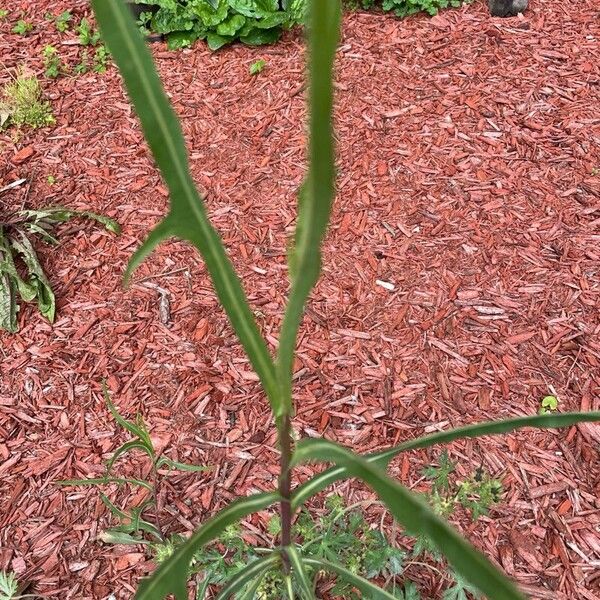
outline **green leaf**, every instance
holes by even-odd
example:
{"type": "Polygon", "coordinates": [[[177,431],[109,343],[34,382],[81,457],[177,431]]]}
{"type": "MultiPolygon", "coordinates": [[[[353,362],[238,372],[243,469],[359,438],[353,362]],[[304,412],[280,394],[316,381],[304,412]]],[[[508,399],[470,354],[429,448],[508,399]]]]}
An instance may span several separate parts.
{"type": "Polygon", "coordinates": [[[142,247],[130,261],[127,276],[156,245],[167,238],[175,236],[194,244],[203,257],[220,301],[228,315],[234,329],[262,383],[274,411],[279,412],[280,401],[274,365],[265,342],[261,336],[239,280],[219,236],[208,220],[205,206],[191,178],[186,150],[180,125],[169,103],[153,64],[151,56],[128,10],[120,0],[92,0],[92,4],[105,40],[123,77],[131,99],[141,122],[144,134],[170,193],[170,211],[163,221],[150,235],[142,247]]]}
{"type": "Polygon", "coordinates": [[[276,365],[278,378],[284,405],[287,412],[291,412],[292,372],[297,334],[308,295],[318,279],[321,267],[321,253],[320,246],[327,227],[334,195],[334,182],[335,176],[332,122],[333,102],[333,64],[338,40],[341,9],[339,0],[324,2],[314,1],[310,3],[309,26],[311,32],[309,45],[310,101],[310,117],[309,170],[304,190],[305,196],[299,209],[297,232],[294,251],[295,261],[295,274],[280,336],[276,365]]]}
{"type": "Polygon", "coordinates": [[[287,546],[284,550],[287,554],[290,560],[291,565],[294,578],[299,585],[301,596],[304,600],[315,600],[315,595],[313,587],[304,566],[305,559],[301,556],[296,548],[292,546],[287,546]]]}
{"type": "MultiPolygon", "coordinates": [[[[510,432],[523,427],[556,428],[567,427],[582,422],[600,421],[600,412],[585,412],[583,413],[569,413],[524,417],[471,425],[420,437],[384,451],[364,456],[365,460],[380,467],[386,467],[393,458],[403,452],[411,450],[430,447],[436,444],[447,443],[463,438],[474,438],[486,435],[496,435],[510,432]]],[[[339,466],[325,470],[295,490],[292,496],[292,506],[295,510],[309,498],[318,493],[336,481],[349,476],[344,467],[339,466]]]]}
{"type": "Polygon", "coordinates": [[[106,466],[107,474],[111,471],[114,464],[119,457],[128,452],[132,450],[137,449],[141,450],[147,454],[154,461],[154,453],[153,449],[149,448],[144,442],[137,440],[133,440],[123,444],[116,450],[112,456],[108,461],[106,466]]]}
{"type": "Polygon", "coordinates": [[[99,533],[98,538],[106,544],[125,545],[137,545],[141,544],[145,545],[149,545],[152,543],[140,537],[136,536],[120,531],[117,529],[108,529],[99,533]]]}
{"type": "Polygon", "coordinates": [[[128,484],[143,487],[151,491],[154,487],[146,481],[133,478],[121,478],[105,476],[100,478],[78,479],[72,479],[57,481],[56,485],[71,486],[105,485],[109,484],[124,485],[128,484]]]}
{"type": "MultiPolygon", "coordinates": [[[[9,280],[9,284],[15,286],[22,299],[27,302],[34,300],[37,294],[37,288],[34,284],[24,281],[19,274],[15,265],[12,251],[7,240],[0,229],[0,273],[7,275],[9,280]]],[[[15,299],[14,311],[16,316],[17,308],[15,299]]]]}
{"type": "Polygon", "coordinates": [[[398,600],[393,595],[362,577],[351,572],[343,566],[339,564],[321,559],[316,560],[309,558],[305,558],[303,562],[314,567],[318,570],[328,571],[337,575],[361,591],[364,597],[373,600],[398,600]]]}
{"type": "Polygon", "coordinates": [[[266,61],[262,59],[261,59],[252,63],[249,70],[250,75],[256,75],[263,71],[266,65],[266,61]]]}
{"type": "Polygon", "coordinates": [[[161,456],[156,463],[156,467],[157,469],[166,464],[170,469],[174,469],[186,472],[203,472],[208,471],[212,469],[212,467],[199,465],[195,465],[174,461],[165,456],[161,456]]]}
{"type": "Polygon", "coordinates": [[[233,37],[227,37],[218,34],[214,32],[208,32],[206,39],[208,45],[211,50],[215,51],[233,41],[233,37]]]}
{"type": "Polygon", "coordinates": [[[142,581],[135,596],[135,600],[160,600],[170,593],[174,594],[177,600],[187,600],[187,593],[186,582],[190,563],[196,552],[207,543],[216,539],[227,527],[254,512],[262,510],[280,499],[277,493],[264,493],[255,495],[235,501],[206,522],[184,543],[176,549],[172,556],[166,559],[153,574],[150,578],[142,581]]]}
{"type": "MultiPolygon", "coordinates": [[[[249,585],[247,589],[238,596],[237,600],[256,600],[256,595],[257,591],[261,584],[267,572],[267,570],[261,574],[249,585]]],[[[203,596],[199,596],[199,598],[203,598],[203,596]]]]}
{"type": "Polygon", "coordinates": [[[244,35],[240,35],[240,41],[245,44],[251,46],[258,46],[267,44],[271,44],[279,40],[281,33],[281,29],[278,27],[267,29],[256,27],[251,29],[244,35]]]}
{"type": "Polygon", "coordinates": [[[236,573],[223,588],[214,600],[228,600],[234,594],[240,591],[253,580],[261,577],[278,563],[280,559],[278,553],[273,552],[261,558],[253,561],[236,573]]]}
{"type": "Polygon", "coordinates": [[[359,478],[372,488],[394,517],[411,535],[426,535],[438,548],[458,573],[488,596],[490,600],[524,600],[524,596],[518,591],[512,582],[490,563],[488,559],[468,543],[452,528],[432,511],[424,500],[389,477],[378,467],[338,445],[324,440],[302,440],[298,445],[292,463],[296,464],[310,460],[317,460],[323,462],[332,462],[344,466],[349,475],[359,478]]]}
{"type": "Polygon", "coordinates": [[[21,257],[27,268],[30,279],[29,284],[35,286],[38,307],[43,316],[47,318],[52,324],[54,320],[56,307],[55,302],[55,297],[49,282],[40,264],[36,253],[27,236],[22,231],[17,230],[14,237],[11,238],[11,245],[21,257]]]}
{"type": "Polygon", "coordinates": [[[10,571],[8,572],[0,571],[0,600],[10,600],[16,596],[18,589],[18,582],[16,577],[14,573],[10,571]]]}

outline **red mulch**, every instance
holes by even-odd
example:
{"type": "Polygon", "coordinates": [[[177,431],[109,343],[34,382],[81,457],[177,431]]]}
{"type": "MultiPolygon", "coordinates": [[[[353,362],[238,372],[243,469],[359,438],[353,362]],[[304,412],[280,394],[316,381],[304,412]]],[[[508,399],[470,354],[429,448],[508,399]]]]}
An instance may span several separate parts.
{"type": "MultiPolygon", "coordinates": [[[[596,0],[534,0],[523,18],[491,19],[482,1],[432,18],[397,19],[373,14],[348,14],[338,60],[339,195],[325,249],[324,273],[302,327],[296,375],[297,430],[300,435],[322,435],[365,451],[451,426],[536,412],[541,397],[556,392],[562,411],[597,406],[600,387],[600,67],[600,25],[596,0]],[[376,281],[393,283],[393,292],[376,281]]],[[[140,410],[169,457],[213,465],[211,474],[170,476],[162,498],[162,522],[170,532],[186,532],[239,494],[275,487],[278,455],[265,399],[216,301],[200,258],[182,243],[165,244],[141,267],[130,290],[123,290],[120,279],[129,256],[167,207],[167,194],[152,164],[115,70],[43,83],[56,111],[56,128],[0,135],[0,187],[20,176],[32,184],[1,196],[2,208],[58,204],[104,212],[123,223],[120,238],[81,222],[63,227],[60,248],[42,253],[59,300],[57,323],[49,326],[30,306],[20,312],[20,333],[0,336],[0,568],[11,568],[48,598],[128,598],[150,563],[139,548],[105,546],[95,538],[111,521],[95,489],[57,487],[58,479],[99,475],[104,461],[122,441],[100,395],[100,380],[106,376],[116,404],[130,417],[140,410]],[[161,323],[157,285],[168,291],[170,322],[161,323]]],[[[155,46],[156,59],[187,136],[195,179],[208,193],[208,208],[242,277],[265,335],[274,344],[286,295],[285,246],[294,218],[295,196],[304,168],[303,41],[297,31],[269,49],[235,46],[213,54],[202,45],[179,54],[155,46]],[[258,78],[248,75],[249,65],[260,57],[269,64],[258,78]]],[[[597,427],[552,432],[525,431],[498,438],[455,443],[450,450],[463,475],[481,464],[503,479],[507,494],[492,516],[462,530],[538,599],[600,599],[600,469],[597,427]]],[[[0,24],[1,81],[20,63],[40,73],[42,46],[53,42],[73,65],[79,49],[42,19],[46,8],[84,13],[85,2],[16,1],[43,31],[24,38],[9,33],[10,22],[0,24]]],[[[436,450],[408,454],[392,471],[406,484],[421,489],[420,468],[438,454],[436,450]]],[[[436,598],[443,584],[430,571],[412,567],[410,573],[436,598]]],[[[360,485],[344,483],[338,489],[353,500],[371,497],[360,485]]],[[[266,515],[248,521],[249,535],[261,540],[266,515]]]]}

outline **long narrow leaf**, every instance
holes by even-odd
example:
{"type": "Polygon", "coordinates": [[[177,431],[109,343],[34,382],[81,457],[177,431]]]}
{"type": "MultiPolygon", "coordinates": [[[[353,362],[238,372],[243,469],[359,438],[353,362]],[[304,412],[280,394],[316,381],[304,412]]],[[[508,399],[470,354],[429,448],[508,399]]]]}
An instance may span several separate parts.
{"type": "MultiPolygon", "coordinates": [[[[585,412],[583,413],[572,413],[540,415],[476,424],[437,433],[417,438],[401,444],[390,449],[368,455],[363,458],[369,462],[383,468],[387,466],[394,457],[403,452],[432,446],[436,444],[447,443],[463,438],[470,438],[507,433],[524,427],[553,428],[567,427],[582,422],[600,421],[600,412],[585,412]]],[[[295,490],[292,497],[292,506],[295,510],[310,498],[336,481],[348,477],[348,473],[342,465],[325,470],[295,490]]]]}
{"type": "Polygon", "coordinates": [[[104,398],[111,413],[116,422],[127,431],[138,438],[139,441],[145,446],[147,451],[152,458],[155,454],[151,439],[143,421],[136,423],[126,420],[119,412],[111,400],[106,381],[102,381],[102,390],[104,398]]]}
{"type": "Polygon", "coordinates": [[[276,363],[278,379],[282,396],[282,411],[291,412],[292,371],[297,334],[308,295],[318,279],[321,268],[321,244],[329,220],[334,194],[334,182],[335,176],[332,122],[333,100],[333,64],[338,40],[341,9],[340,0],[314,1],[309,2],[310,54],[309,62],[310,82],[310,143],[309,150],[310,162],[308,176],[299,197],[298,224],[293,247],[294,265],[291,291],[282,326],[276,363]]]}
{"type": "Polygon", "coordinates": [[[278,413],[279,399],[274,365],[265,342],[262,338],[240,282],[229,259],[219,236],[208,220],[206,209],[190,175],[189,165],[181,127],[167,98],[153,64],[151,54],[145,45],[129,11],[121,0],[91,0],[103,36],[123,77],[132,102],[140,119],[144,134],[170,193],[170,210],[168,215],[150,235],[132,259],[128,268],[128,275],[153,248],[162,241],[173,236],[189,241],[197,247],[203,257],[218,296],[253,366],[260,378],[274,411],[278,413]]]}
{"type": "Polygon", "coordinates": [[[154,459],[154,454],[142,441],[136,440],[132,440],[125,443],[118,448],[107,462],[106,468],[108,473],[110,473],[114,464],[118,459],[122,455],[135,449],[138,449],[145,453],[152,459],[154,459]]]}
{"type": "Polygon", "coordinates": [[[315,595],[314,590],[305,568],[304,559],[300,554],[296,548],[292,546],[289,546],[285,548],[291,563],[294,578],[299,585],[302,597],[305,600],[315,600],[315,595]]]}
{"type": "Polygon", "coordinates": [[[253,582],[248,585],[247,589],[237,596],[237,600],[256,600],[256,593],[262,582],[267,572],[265,571],[259,575],[253,582]]]}
{"type": "Polygon", "coordinates": [[[10,265],[14,265],[11,249],[2,227],[0,225],[0,328],[10,332],[14,332],[18,331],[17,314],[18,309],[16,295],[16,286],[14,277],[9,273],[10,269],[10,265]]]}
{"type": "Polygon", "coordinates": [[[314,567],[319,570],[323,570],[338,575],[359,590],[360,590],[364,597],[374,600],[397,600],[397,598],[388,592],[364,578],[353,573],[346,568],[339,564],[321,559],[317,560],[315,559],[305,558],[304,562],[309,565],[314,567]]]}
{"type": "Polygon", "coordinates": [[[226,527],[252,513],[266,508],[280,499],[277,493],[267,493],[254,495],[237,501],[231,504],[201,526],[185,543],[178,547],[172,555],[160,565],[150,578],[142,581],[135,596],[135,600],[160,600],[169,594],[173,594],[177,600],[187,600],[186,582],[190,563],[197,550],[217,537],[226,527]]]}
{"type": "Polygon", "coordinates": [[[359,478],[372,488],[394,517],[411,535],[424,535],[444,554],[455,570],[492,600],[524,600],[524,596],[517,590],[513,583],[494,566],[489,561],[486,557],[474,548],[432,510],[423,499],[386,475],[380,468],[340,446],[325,440],[303,440],[298,445],[293,462],[297,463],[312,460],[335,463],[344,466],[350,475],[359,478]]]}
{"type": "Polygon", "coordinates": [[[228,600],[234,594],[240,591],[254,579],[260,577],[275,565],[280,559],[279,554],[274,552],[266,556],[251,562],[232,577],[224,588],[219,593],[215,600],[228,600]]]}

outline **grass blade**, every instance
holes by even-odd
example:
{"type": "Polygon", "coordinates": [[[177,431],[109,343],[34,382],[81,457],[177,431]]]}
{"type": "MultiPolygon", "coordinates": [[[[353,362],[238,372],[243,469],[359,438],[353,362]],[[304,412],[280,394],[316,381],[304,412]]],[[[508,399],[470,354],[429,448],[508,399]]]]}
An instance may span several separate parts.
{"type": "Polygon", "coordinates": [[[298,582],[302,597],[305,600],[315,600],[315,593],[312,585],[310,579],[307,574],[304,563],[304,559],[293,545],[285,548],[291,563],[293,575],[297,582],[298,582]]]}
{"type": "MultiPolygon", "coordinates": [[[[425,436],[414,439],[384,451],[367,455],[363,459],[382,468],[387,466],[392,458],[405,451],[429,447],[436,444],[447,443],[463,438],[470,438],[507,433],[524,427],[553,428],[567,427],[582,422],[600,421],[600,412],[586,412],[582,413],[571,413],[530,416],[471,425],[425,436]]],[[[338,480],[349,476],[343,465],[325,470],[295,490],[292,497],[292,506],[294,510],[300,506],[308,499],[338,480]]]]}
{"type": "Polygon", "coordinates": [[[304,562],[309,565],[314,567],[318,570],[322,570],[334,573],[361,591],[363,597],[373,600],[397,600],[397,598],[388,592],[364,578],[353,573],[341,565],[321,559],[317,560],[315,559],[305,558],[304,562]]]}
{"type": "Polygon", "coordinates": [[[240,591],[253,580],[261,577],[280,560],[279,554],[274,552],[264,557],[253,561],[234,575],[216,597],[215,600],[228,600],[234,594],[240,591]]]}
{"type": "Polygon", "coordinates": [[[129,95],[139,117],[146,139],[170,193],[170,210],[168,215],[150,235],[144,244],[132,259],[128,268],[129,275],[142,258],[164,239],[173,236],[189,241],[199,250],[203,257],[219,299],[225,310],[239,339],[260,379],[275,412],[280,404],[274,365],[265,342],[261,336],[241,284],[226,253],[219,236],[208,220],[206,209],[190,175],[187,153],[180,125],[170,105],[153,64],[152,58],[128,9],[121,0],[91,0],[104,39],[124,79],[129,95]]]}
{"type": "Polygon", "coordinates": [[[340,0],[328,0],[324,2],[314,0],[309,3],[310,53],[309,65],[310,79],[310,138],[309,153],[310,159],[309,172],[299,197],[298,223],[292,252],[294,265],[291,291],[283,322],[279,343],[276,366],[282,397],[282,410],[291,414],[292,371],[297,334],[309,293],[318,280],[321,268],[321,243],[328,224],[334,195],[335,164],[332,123],[333,101],[333,64],[338,40],[341,9],[340,0]]]}
{"type": "Polygon", "coordinates": [[[111,400],[106,382],[102,381],[102,390],[104,398],[111,413],[116,422],[124,429],[138,438],[141,443],[145,446],[147,451],[152,458],[155,454],[151,439],[143,421],[136,423],[126,420],[118,411],[116,407],[111,400]]]}
{"type": "Polygon", "coordinates": [[[196,465],[175,461],[164,456],[161,456],[156,463],[156,467],[158,470],[161,466],[166,465],[168,466],[170,470],[177,470],[187,472],[203,472],[208,471],[212,469],[212,467],[200,465],[196,465]]]}
{"type": "Polygon", "coordinates": [[[280,499],[277,493],[266,493],[251,496],[234,502],[210,519],[203,525],[183,544],[177,548],[173,554],[161,564],[151,577],[141,582],[134,600],[160,600],[169,594],[173,594],[177,600],[187,600],[187,590],[186,583],[190,563],[197,550],[217,537],[226,527],[252,513],[266,508],[280,499]]]}
{"type": "Polygon", "coordinates": [[[146,444],[141,441],[137,440],[133,440],[123,444],[118,448],[107,462],[106,467],[108,475],[111,471],[113,466],[120,456],[132,450],[137,449],[141,450],[149,456],[152,461],[154,458],[154,452],[149,449],[146,444]]]}
{"type": "Polygon", "coordinates": [[[341,446],[325,440],[303,440],[298,445],[293,462],[296,464],[310,460],[335,463],[344,466],[349,475],[359,478],[372,488],[394,517],[412,535],[423,535],[429,538],[459,574],[484,593],[491,600],[524,600],[524,596],[519,592],[511,581],[504,575],[482,554],[474,548],[432,510],[423,499],[386,475],[384,471],[363,458],[352,453],[341,446]]]}

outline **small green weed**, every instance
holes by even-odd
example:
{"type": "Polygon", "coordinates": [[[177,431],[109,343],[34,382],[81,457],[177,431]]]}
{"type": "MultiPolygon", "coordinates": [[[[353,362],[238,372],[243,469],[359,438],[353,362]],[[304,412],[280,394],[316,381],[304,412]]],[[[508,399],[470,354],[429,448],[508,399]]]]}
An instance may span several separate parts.
{"type": "Polygon", "coordinates": [[[20,596],[17,596],[18,588],[18,582],[15,574],[11,572],[0,571],[0,600],[15,600],[20,596]]]}
{"type": "Polygon", "coordinates": [[[105,73],[107,70],[108,62],[110,55],[108,51],[104,45],[101,45],[96,48],[94,55],[93,62],[93,68],[94,72],[99,73],[105,73]]]}
{"type": "Polygon", "coordinates": [[[19,71],[16,78],[5,86],[2,99],[0,99],[0,128],[8,124],[13,124],[17,126],[26,126],[37,128],[54,124],[55,120],[53,116],[50,104],[42,98],[42,89],[36,76],[26,76],[23,71],[19,71]]]}
{"type": "Polygon", "coordinates": [[[50,174],[49,174],[46,179],[48,185],[54,185],[56,182],[56,178],[54,175],[50,174]]]}
{"type": "Polygon", "coordinates": [[[47,77],[54,79],[59,77],[61,73],[65,71],[65,66],[61,64],[60,57],[58,51],[54,46],[46,45],[43,51],[43,58],[45,73],[47,77]]]}
{"type": "Polygon", "coordinates": [[[74,68],[74,72],[77,74],[84,74],[88,72],[90,68],[89,61],[89,54],[87,48],[84,48],[81,54],[80,61],[74,68]]]}
{"type": "Polygon", "coordinates": [[[77,486],[81,485],[96,486],[112,484],[123,485],[127,484],[148,490],[147,498],[138,506],[130,508],[129,511],[120,509],[104,494],[100,492],[100,498],[120,524],[101,533],[99,537],[106,543],[121,544],[140,544],[163,543],[164,539],[157,516],[155,524],[145,520],[143,514],[149,506],[157,504],[158,490],[161,480],[160,469],[166,468],[168,473],[173,470],[192,472],[207,471],[210,467],[187,464],[175,461],[162,454],[157,453],[143,418],[138,414],[134,421],[128,421],[119,413],[110,398],[106,384],[103,383],[103,395],[110,411],[117,424],[134,436],[118,448],[107,462],[105,475],[101,478],[68,480],[57,482],[61,485],[77,486]],[[152,481],[133,478],[124,478],[113,475],[113,468],[118,459],[137,449],[147,455],[151,462],[152,481]]]}
{"type": "Polygon", "coordinates": [[[98,31],[94,31],[90,23],[87,18],[83,18],[79,24],[76,28],[76,32],[78,33],[79,37],[80,44],[84,46],[95,46],[100,39],[100,35],[98,31]]]}
{"type": "Polygon", "coordinates": [[[404,17],[421,12],[425,12],[431,15],[437,14],[440,9],[451,7],[458,7],[473,0],[348,0],[346,3],[347,7],[353,10],[360,8],[368,10],[380,6],[385,12],[392,12],[399,17],[404,17]]]}
{"type": "Polygon", "coordinates": [[[539,414],[545,414],[555,412],[558,408],[558,404],[559,402],[557,397],[553,395],[547,395],[542,399],[540,403],[539,414]]]}
{"type": "Polygon", "coordinates": [[[0,21],[5,20],[9,13],[9,11],[5,9],[0,9],[0,21]]]}
{"type": "Polygon", "coordinates": [[[25,36],[33,30],[33,24],[28,22],[23,19],[19,19],[12,29],[12,32],[16,34],[25,36]]]}
{"type": "Polygon", "coordinates": [[[56,306],[53,290],[30,239],[31,236],[38,236],[46,243],[57,244],[58,240],[51,232],[58,223],[65,222],[75,217],[85,217],[99,222],[114,234],[119,232],[118,224],[107,217],[86,211],[75,211],[63,208],[52,208],[41,210],[24,210],[16,213],[4,223],[0,223],[0,328],[15,333],[18,329],[17,314],[19,310],[18,297],[25,302],[37,301],[38,309],[51,323],[55,318],[56,306]],[[23,277],[22,272],[28,273],[23,277]]]}
{"type": "Polygon", "coordinates": [[[250,65],[249,71],[250,75],[256,75],[262,72],[267,64],[265,60],[261,59],[254,62],[250,65]]]}
{"type": "Polygon", "coordinates": [[[57,30],[63,33],[69,30],[71,19],[72,21],[72,14],[68,9],[58,15],[54,20],[55,25],[57,30]]]}

